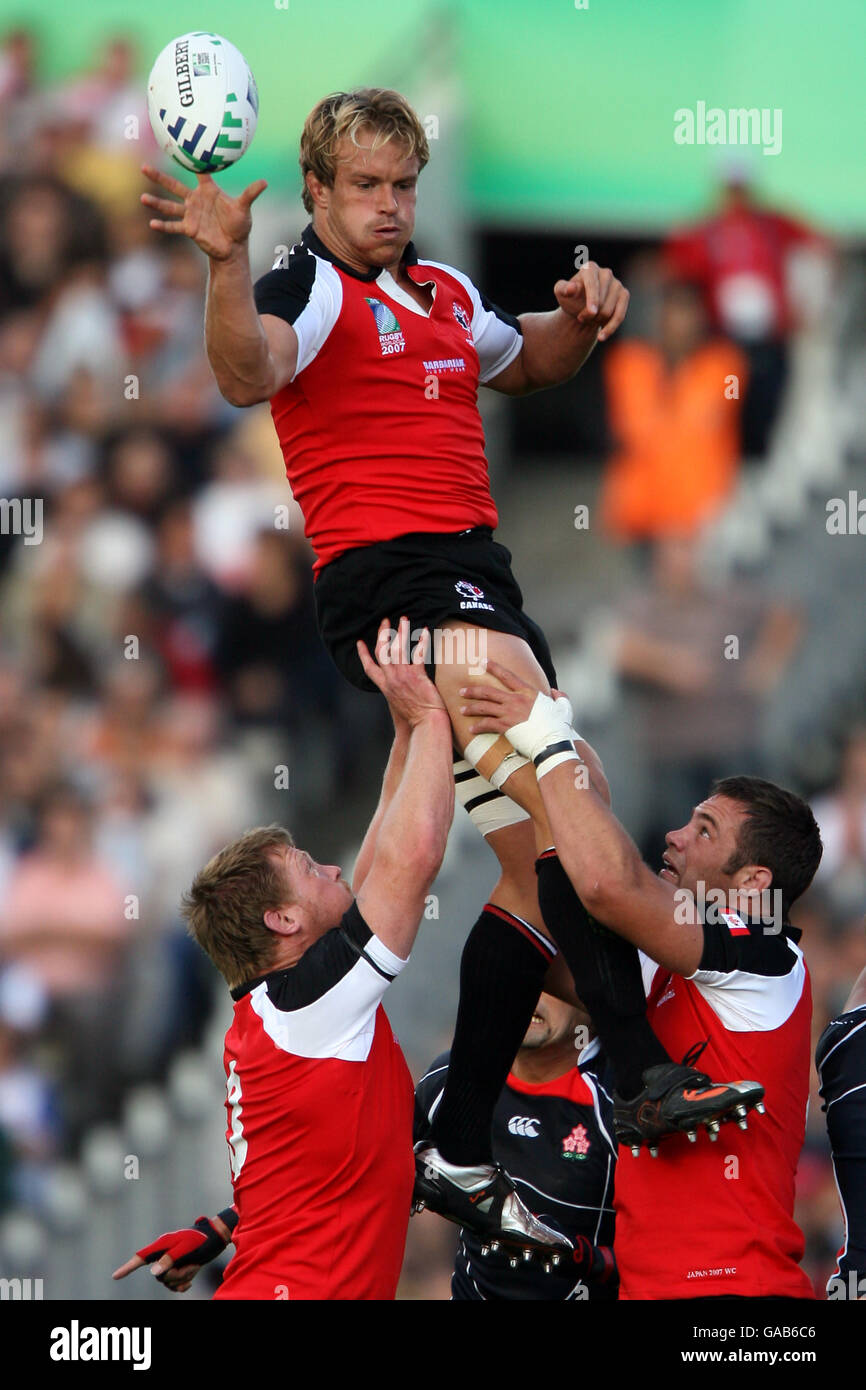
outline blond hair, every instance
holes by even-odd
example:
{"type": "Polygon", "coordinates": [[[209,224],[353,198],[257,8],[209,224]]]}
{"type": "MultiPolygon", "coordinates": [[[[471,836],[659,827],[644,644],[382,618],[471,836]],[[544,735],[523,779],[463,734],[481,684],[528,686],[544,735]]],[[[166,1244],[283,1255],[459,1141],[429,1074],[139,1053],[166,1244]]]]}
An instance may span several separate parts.
{"type": "Polygon", "coordinates": [[[312,215],[314,204],[305,180],[310,171],[327,187],[333,187],[337,164],[336,149],[341,139],[348,138],[357,146],[359,131],[370,130],[374,134],[371,148],[374,152],[390,139],[406,147],[407,157],[417,156],[421,172],[429,159],[429,147],[426,135],[416,113],[406,99],[394,89],[364,87],[348,92],[333,93],[319,101],[307,117],[301,136],[299,161],[303,182],[302,201],[307,212],[312,215]]]}
{"type": "Polygon", "coordinates": [[[266,972],[274,965],[275,937],[263,920],[265,912],[289,904],[292,899],[285,875],[281,874],[270,856],[271,850],[295,846],[291,834],[283,827],[272,825],[250,830],[218,852],[196,876],[189,891],[182,898],[181,911],[190,933],[221,972],[231,989],[266,972]]]}

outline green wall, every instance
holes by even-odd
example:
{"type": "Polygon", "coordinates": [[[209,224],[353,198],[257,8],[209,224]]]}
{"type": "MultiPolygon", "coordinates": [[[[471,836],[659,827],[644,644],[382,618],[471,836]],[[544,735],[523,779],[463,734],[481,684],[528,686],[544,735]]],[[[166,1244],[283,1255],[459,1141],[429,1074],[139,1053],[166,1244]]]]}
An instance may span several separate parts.
{"type": "MultiPolygon", "coordinates": [[[[247,0],[240,4],[219,0],[156,0],[131,10],[127,0],[88,0],[71,8],[38,0],[22,5],[0,0],[0,25],[26,21],[42,37],[44,76],[57,79],[82,68],[106,32],[130,32],[139,40],[143,78],[157,52],[175,34],[201,27],[223,33],[243,50],[255,73],[262,101],[259,131],[239,170],[223,178],[230,189],[261,175],[294,186],[299,125],[316,99],[330,89],[363,83],[399,85],[425,115],[436,111],[437,42],[430,23],[451,23],[451,59],[443,60],[459,80],[464,110],[462,133],[467,205],[475,219],[522,225],[576,224],[659,228],[702,207],[710,195],[726,147],[676,145],[673,114],[679,107],[765,107],[782,111],[782,149],[778,157],[745,150],[759,187],[777,202],[802,211],[829,229],[859,237],[866,231],[866,165],[861,148],[866,124],[863,70],[866,53],[866,0],[837,0],[817,6],[808,0],[588,0],[587,9],[575,9],[575,0],[465,0],[447,7],[430,0],[286,0],[247,0]]],[[[459,136],[443,103],[439,144],[459,136]]]]}

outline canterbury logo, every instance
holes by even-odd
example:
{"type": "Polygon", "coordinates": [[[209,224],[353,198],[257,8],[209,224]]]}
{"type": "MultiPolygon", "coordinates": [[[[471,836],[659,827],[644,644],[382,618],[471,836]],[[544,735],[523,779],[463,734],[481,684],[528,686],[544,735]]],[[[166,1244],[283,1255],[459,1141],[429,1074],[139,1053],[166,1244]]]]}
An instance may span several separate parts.
{"type": "Polygon", "coordinates": [[[508,1129],[510,1133],[521,1137],[533,1138],[538,1137],[541,1121],[535,1117],[513,1116],[508,1123],[508,1129]]]}

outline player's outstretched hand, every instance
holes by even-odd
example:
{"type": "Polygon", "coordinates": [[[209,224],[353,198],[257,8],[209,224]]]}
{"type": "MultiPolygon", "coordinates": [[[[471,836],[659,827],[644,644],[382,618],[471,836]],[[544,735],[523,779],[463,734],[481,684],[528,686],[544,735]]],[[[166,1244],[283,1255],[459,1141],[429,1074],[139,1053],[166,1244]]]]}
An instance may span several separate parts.
{"type": "Polygon", "coordinates": [[[628,291],[609,269],[600,267],[595,262],[589,261],[569,280],[559,280],[554,286],[554,294],[561,309],[577,319],[581,325],[598,328],[598,341],[605,341],[613,335],[624,319],[630,298],[628,291]]]}
{"type": "Polygon", "coordinates": [[[213,260],[226,260],[248,239],[252,224],[251,205],[267,187],[266,180],[258,180],[251,184],[236,198],[227,195],[208,174],[198,174],[196,186],[190,188],[178,179],[151,166],[143,165],[141,170],[148,178],[179,198],[180,202],[150,193],[141,194],[141,202],[162,215],[162,219],[152,218],[149,225],[155,230],[171,234],[181,234],[190,238],[213,260]]]}
{"type": "Polygon", "coordinates": [[[430,634],[428,629],[424,629],[414,651],[410,654],[410,630],[408,617],[401,617],[396,633],[390,626],[390,619],[385,617],[378,631],[374,660],[364,642],[359,640],[356,645],[364,671],[386,698],[396,721],[403,718],[413,727],[434,712],[447,714],[444,702],[426,673],[425,666],[430,650],[430,634]]]}
{"type": "Polygon", "coordinates": [[[230,1234],[217,1217],[221,1231],[215,1222],[202,1215],[192,1227],[165,1233],[140,1250],[113,1273],[112,1278],[118,1281],[146,1264],[151,1264],[151,1274],[173,1292],[185,1292],[202,1266],[220,1255],[227,1246],[230,1234]]]}

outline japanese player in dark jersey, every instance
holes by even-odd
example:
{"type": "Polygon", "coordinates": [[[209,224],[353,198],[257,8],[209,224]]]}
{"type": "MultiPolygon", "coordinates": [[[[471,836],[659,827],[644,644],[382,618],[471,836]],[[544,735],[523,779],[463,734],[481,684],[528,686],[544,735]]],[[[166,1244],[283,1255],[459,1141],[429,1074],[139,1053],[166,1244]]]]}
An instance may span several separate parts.
{"type": "MultiPolygon", "coordinates": [[[[452,1297],[458,1301],[497,1300],[615,1300],[618,1282],[613,1257],[616,1148],[612,1124],[613,1104],[605,1085],[606,1066],[585,1010],[543,993],[493,1113],[493,1155],[507,1168],[528,1208],[568,1236],[575,1250],[544,1271],[538,1260],[519,1260],[504,1249],[492,1251],[469,1229],[461,1229],[452,1284],[452,1297]]],[[[415,1143],[425,1142],[444,1088],[448,1065],[447,1052],[435,1060],[416,1087],[415,1143]]]]}
{"type": "Polygon", "coordinates": [[[837,1187],[845,1224],[844,1242],[827,1287],[829,1300],[866,1299],[866,974],[865,970],[856,982],[842,1014],[828,1024],[817,1045],[816,1059],[837,1187]]]}

